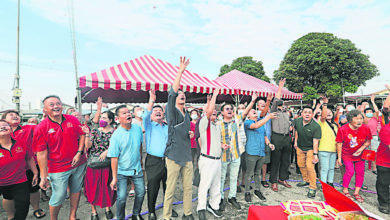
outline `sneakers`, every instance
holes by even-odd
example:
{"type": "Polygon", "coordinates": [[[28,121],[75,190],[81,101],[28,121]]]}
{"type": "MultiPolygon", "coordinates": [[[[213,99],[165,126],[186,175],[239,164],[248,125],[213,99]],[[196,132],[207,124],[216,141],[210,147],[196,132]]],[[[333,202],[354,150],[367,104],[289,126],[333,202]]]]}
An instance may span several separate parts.
{"type": "Polygon", "coordinates": [[[225,209],[225,206],[224,199],[221,199],[219,206],[219,210],[222,211],[226,210],[225,209]]]}
{"type": "Polygon", "coordinates": [[[390,210],[389,207],[383,206],[379,206],[378,208],[380,212],[386,214],[390,214],[390,210]]]}
{"type": "Polygon", "coordinates": [[[307,195],[308,198],[315,198],[316,194],[316,190],[310,189],[309,190],[309,191],[307,195]]]}
{"type": "Polygon", "coordinates": [[[129,196],[130,197],[134,197],[135,195],[135,190],[130,190],[129,193],[128,197],[129,196]]]}
{"type": "Polygon", "coordinates": [[[327,184],[334,188],[334,184],[332,183],[327,182],[327,184]]]}
{"type": "Polygon", "coordinates": [[[200,210],[198,212],[198,219],[201,220],[207,220],[206,215],[206,213],[204,209],[200,210]]]}
{"type": "Polygon", "coordinates": [[[237,201],[235,197],[231,197],[233,198],[229,198],[228,201],[233,207],[237,209],[241,209],[241,207],[239,203],[237,201]]]}
{"type": "Polygon", "coordinates": [[[223,215],[221,211],[220,210],[216,210],[212,208],[210,204],[207,204],[206,209],[208,211],[216,217],[219,218],[223,217],[223,215]]]}
{"type": "Polygon", "coordinates": [[[250,202],[252,202],[251,197],[251,196],[250,192],[246,192],[245,195],[245,201],[249,203],[250,202]]]}
{"type": "Polygon", "coordinates": [[[266,199],[262,193],[258,190],[254,190],[254,193],[260,200],[265,201],[266,199]]]}
{"type": "Polygon", "coordinates": [[[362,185],[362,188],[360,189],[367,190],[368,190],[368,187],[366,185],[362,185]]]}
{"type": "Polygon", "coordinates": [[[311,184],[308,182],[301,182],[296,185],[298,187],[307,187],[311,184]]]}
{"type": "Polygon", "coordinates": [[[191,214],[187,216],[183,214],[182,219],[183,220],[194,220],[194,218],[192,214],[191,214]]]}

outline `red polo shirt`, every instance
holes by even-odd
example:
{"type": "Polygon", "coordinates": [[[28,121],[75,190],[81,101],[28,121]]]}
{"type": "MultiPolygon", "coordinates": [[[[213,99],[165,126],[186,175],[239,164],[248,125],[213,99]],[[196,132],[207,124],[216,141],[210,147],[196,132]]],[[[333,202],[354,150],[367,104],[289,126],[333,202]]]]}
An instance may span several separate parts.
{"type": "Polygon", "coordinates": [[[356,157],[352,155],[364,144],[366,140],[371,140],[372,138],[371,132],[368,126],[364,124],[360,125],[362,126],[356,130],[352,130],[349,125],[350,124],[346,124],[339,128],[338,131],[336,139],[336,142],[341,143],[342,143],[342,159],[348,161],[360,161],[361,159],[362,154],[356,157]]]}
{"type": "Polygon", "coordinates": [[[27,148],[24,140],[12,139],[12,145],[10,150],[7,149],[0,145],[0,186],[5,186],[12,185],[20,183],[27,181],[26,172],[26,160],[29,160],[33,156],[32,150],[27,148]]]}
{"type": "MultiPolygon", "coordinates": [[[[77,153],[79,146],[79,137],[84,134],[81,128],[81,124],[79,123],[78,119],[73,116],[69,115],[63,115],[62,121],[61,125],[53,121],[48,117],[39,124],[36,127],[34,131],[33,146],[33,150],[36,152],[40,152],[46,150],[48,151],[48,173],[55,173],[68,171],[74,168],[71,164],[74,157],[77,153]]],[[[86,162],[86,157],[82,155],[78,166],[86,162]]]]}
{"type": "MultiPolygon", "coordinates": [[[[18,126],[16,130],[12,133],[12,137],[20,140],[24,140],[26,142],[27,148],[32,150],[33,134],[33,132],[35,125],[25,125],[23,126],[18,126]]],[[[33,154],[34,159],[36,164],[37,164],[37,158],[35,154],[33,154]]],[[[28,167],[27,169],[29,169],[28,167]]]]}
{"type": "Polygon", "coordinates": [[[377,151],[377,155],[376,164],[379,166],[390,168],[390,147],[389,149],[390,141],[390,124],[385,124],[387,125],[383,125],[379,134],[379,135],[381,142],[379,146],[377,151]]]}

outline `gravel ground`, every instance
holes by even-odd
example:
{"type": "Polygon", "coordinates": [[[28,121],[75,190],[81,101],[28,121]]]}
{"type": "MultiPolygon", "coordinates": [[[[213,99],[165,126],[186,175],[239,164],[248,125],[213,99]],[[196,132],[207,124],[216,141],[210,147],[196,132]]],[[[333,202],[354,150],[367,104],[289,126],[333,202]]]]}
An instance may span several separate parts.
{"type": "MultiPolygon", "coordinates": [[[[261,190],[267,199],[265,202],[261,201],[252,194],[252,203],[246,203],[244,199],[244,193],[237,193],[237,199],[241,206],[241,210],[234,209],[231,205],[227,204],[224,213],[224,217],[220,219],[246,219],[249,206],[252,205],[277,205],[282,202],[289,200],[308,200],[306,196],[308,188],[299,188],[295,186],[296,182],[297,181],[301,180],[301,176],[296,174],[294,169],[290,169],[291,173],[289,182],[294,188],[288,189],[280,185],[279,186],[279,192],[274,192],[269,188],[267,189],[261,188],[261,190]]],[[[365,202],[361,205],[368,211],[378,215],[386,219],[390,219],[390,216],[380,213],[377,208],[378,204],[376,194],[368,192],[362,192],[365,202]]],[[[90,205],[86,201],[85,197],[82,194],[77,215],[82,220],[86,220],[90,219],[91,211],[90,205]]],[[[366,170],[364,183],[368,186],[369,190],[376,191],[375,189],[376,175],[366,170]]],[[[69,200],[66,200],[64,203],[59,215],[59,219],[68,219],[69,211],[69,200]]],[[[174,201],[182,201],[182,194],[181,179],[179,179],[177,190],[175,194],[174,201]]],[[[126,215],[130,215],[133,205],[134,198],[128,197],[126,208],[126,215]]],[[[47,202],[40,202],[40,206],[47,212],[47,216],[41,219],[50,219],[48,211],[49,209],[47,202]]],[[[180,220],[183,213],[183,205],[174,205],[173,207],[179,214],[179,218],[180,220]]],[[[324,201],[324,197],[319,189],[315,200],[324,201]]],[[[7,219],[7,216],[1,206],[0,211],[1,220],[7,219]]],[[[335,179],[335,183],[339,182],[341,178],[339,170],[336,170],[335,179]]],[[[104,209],[98,209],[98,213],[101,219],[105,219],[104,209]]],[[[197,203],[196,200],[193,204],[193,213],[196,220],[197,218],[196,209],[197,203]]],[[[142,212],[147,212],[147,198],[145,197],[142,212]]],[[[158,219],[162,219],[162,208],[156,211],[158,219]]],[[[27,219],[31,220],[35,218],[30,207],[30,211],[27,219]]],[[[160,194],[156,204],[158,205],[162,203],[162,194],[160,189],[160,194]]],[[[193,187],[193,198],[197,198],[197,187],[193,187]]],[[[209,213],[206,214],[208,219],[218,219],[209,213]]],[[[115,204],[112,210],[115,216],[115,204]]],[[[351,187],[354,185],[354,178],[351,183],[351,187]]],[[[143,215],[144,219],[148,219],[147,215],[143,215]]],[[[225,197],[227,197],[228,191],[225,191],[225,197]]],[[[341,187],[335,187],[340,191],[341,187]]],[[[228,183],[224,186],[228,188],[228,183]]]]}

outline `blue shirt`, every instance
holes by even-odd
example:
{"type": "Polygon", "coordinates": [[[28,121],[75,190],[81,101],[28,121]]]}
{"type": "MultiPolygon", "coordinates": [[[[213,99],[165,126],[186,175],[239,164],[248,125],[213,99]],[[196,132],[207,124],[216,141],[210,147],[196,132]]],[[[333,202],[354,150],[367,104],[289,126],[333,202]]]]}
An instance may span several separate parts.
{"type": "Polygon", "coordinates": [[[140,149],[143,139],[143,135],[142,128],[136,124],[132,124],[131,129],[127,130],[120,125],[117,129],[113,134],[111,138],[107,156],[110,157],[118,157],[118,174],[129,176],[138,175],[139,172],[142,172],[141,163],[140,158],[141,160],[140,149]]]}
{"type": "Polygon", "coordinates": [[[158,123],[151,120],[151,117],[152,111],[145,110],[143,117],[143,121],[145,132],[146,148],[146,152],[151,155],[159,157],[164,157],[164,154],[168,137],[168,127],[166,123],[164,121],[162,125],[158,123]]]}
{"type": "Polygon", "coordinates": [[[264,126],[259,127],[261,128],[252,129],[249,127],[253,124],[257,122],[249,119],[244,122],[244,126],[246,134],[247,139],[246,146],[246,153],[250,155],[265,156],[265,138],[266,134],[264,126]]]}
{"type": "MultiPolygon", "coordinates": [[[[264,126],[265,127],[266,135],[269,141],[271,141],[272,127],[272,120],[268,120],[264,126]]],[[[258,120],[261,120],[265,118],[266,117],[261,117],[260,114],[261,116],[261,111],[258,111],[258,120]]],[[[267,114],[268,116],[268,113],[267,114]]]]}

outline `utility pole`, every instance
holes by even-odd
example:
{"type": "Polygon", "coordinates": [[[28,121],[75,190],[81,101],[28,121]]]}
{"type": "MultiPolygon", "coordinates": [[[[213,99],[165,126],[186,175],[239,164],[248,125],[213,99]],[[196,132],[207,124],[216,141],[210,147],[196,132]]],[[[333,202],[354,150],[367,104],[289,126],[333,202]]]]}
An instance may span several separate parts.
{"type": "Polygon", "coordinates": [[[19,87],[19,81],[20,77],[19,72],[19,41],[20,23],[20,0],[18,0],[17,13],[17,41],[16,65],[16,72],[14,82],[13,93],[13,97],[12,101],[16,104],[16,109],[19,113],[20,111],[20,104],[21,90],[19,87]]]}

